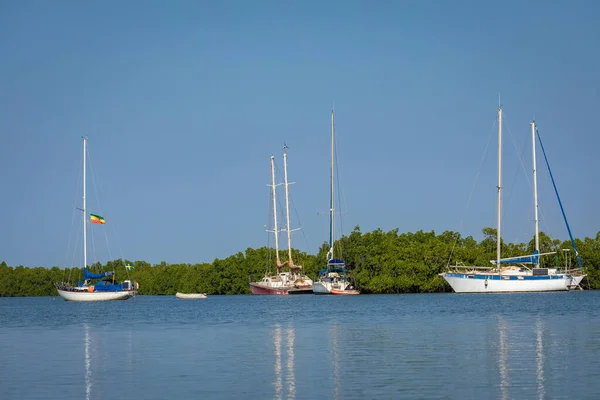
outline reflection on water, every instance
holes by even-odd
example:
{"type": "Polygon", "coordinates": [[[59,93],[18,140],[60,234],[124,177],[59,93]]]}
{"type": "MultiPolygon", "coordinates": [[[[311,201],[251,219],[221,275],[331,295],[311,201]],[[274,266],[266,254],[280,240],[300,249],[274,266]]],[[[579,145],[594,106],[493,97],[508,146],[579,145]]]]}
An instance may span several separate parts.
{"type": "Polygon", "coordinates": [[[336,323],[331,329],[332,342],[333,346],[332,345],[333,351],[332,349],[333,357],[333,372],[334,390],[334,394],[333,399],[340,399],[340,393],[339,370],[339,343],[338,345],[339,337],[339,327],[336,323]]]}
{"type": "Polygon", "coordinates": [[[498,320],[499,346],[498,358],[501,398],[506,399],[510,398],[511,380],[509,375],[513,376],[515,383],[513,389],[517,386],[527,386],[527,382],[530,381],[531,397],[535,391],[538,399],[546,398],[544,369],[545,355],[549,350],[544,348],[544,333],[545,323],[540,317],[536,317],[534,326],[522,322],[509,325],[503,316],[499,316],[498,320]],[[523,374],[522,371],[527,371],[529,362],[531,367],[531,375],[523,374]],[[532,363],[535,355],[535,367],[532,363]],[[536,335],[530,334],[532,329],[536,335]],[[535,379],[536,385],[532,385],[535,379]]]}
{"type": "Polygon", "coordinates": [[[289,390],[288,395],[288,399],[295,399],[295,386],[294,363],[294,346],[295,332],[290,322],[287,332],[288,338],[287,347],[288,355],[287,368],[288,372],[287,377],[287,381],[289,390]]]}
{"type": "Polygon", "coordinates": [[[498,359],[499,363],[500,381],[500,386],[502,397],[502,399],[508,399],[508,390],[509,386],[508,373],[507,362],[508,358],[507,335],[507,327],[506,322],[501,315],[498,322],[499,336],[499,355],[498,359]]]}
{"type": "Polygon", "coordinates": [[[274,345],[275,365],[274,369],[275,375],[275,380],[274,384],[275,392],[275,399],[282,399],[282,388],[281,365],[281,328],[275,325],[273,334],[274,340],[274,345]]]}
{"type": "MultiPolygon", "coordinates": [[[[274,369],[275,377],[273,385],[275,390],[275,399],[283,399],[283,377],[282,364],[283,353],[282,355],[283,330],[280,325],[275,325],[273,329],[274,357],[275,355],[274,369]]],[[[286,356],[287,358],[285,376],[285,382],[288,390],[287,399],[294,399],[296,395],[295,378],[295,357],[294,353],[295,337],[295,331],[290,322],[286,331],[287,339],[287,344],[286,348],[287,352],[286,356]]]]}
{"type": "Polygon", "coordinates": [[[90,400],[91,398],[92,385],[91,376],[91,356],[90,351],[91,341],[88,324],[83,324],[84,334],[84,338],[85,360],[85,382],[86,400],[90,400]]]}
{"type": "Polygon", "coordinates": [[[536,323],[536,352],[537,370],[538,396],[539,399],[543,399],[545,397],[544,388],[544,358],[543,335],[543,322],[538,316],[536,323]]]}
{"type": "Polygon", "coordinates": [[[428,398],[494,400],[505,399],[600,399],[600,334],[600,291],[501,296],[419,295],[334,298],[326,297],[220,296],[203,303],[178,302],[164,297],[140,296],[135,302],[86,304],[39,299],[0,299],[0,384],[2,400],[23,399],[119,399],[133,396],[142,399],[353,399],[405,399],[428,398]],[[127,324],[105,323],[125,314],[127,324]]]}

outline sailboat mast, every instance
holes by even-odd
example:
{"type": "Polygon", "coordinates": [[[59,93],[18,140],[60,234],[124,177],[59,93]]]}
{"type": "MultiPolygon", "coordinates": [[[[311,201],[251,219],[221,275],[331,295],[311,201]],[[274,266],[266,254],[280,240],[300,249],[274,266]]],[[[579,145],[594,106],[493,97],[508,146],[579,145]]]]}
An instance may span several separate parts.
{"type": "Polygon", "coordinates": [[[276,261],[278,269],[281,264],[279,255],[278,242],[278,235],[279,233],[277,219],[277,209],[276,194],[275,173],[274,160],[274,156],[271,156],[270,162],[271,166],[271,185],[273,206],[274,228],[275,243],[276,255],[276,261]]]}
{"type": "Polygon", "coordinates": [[[284,183],[285,189],[286,211],[286,225],[288,248],[288,255],[289,265],[292,266],[293,264],[291,246],[291,230],[290,225],[289,202],[288,178],[287,169],[287,145],[284,145],[284,183]]]}
{"type": "Polygon", "coordinates": [[[503,107],[499,106],[498,111],[498,181],[497,218],[497,263],[495,263],[500,271],[501,247],[501,225],[502,203],[502,108],[503,107]]]}
{"type": "Polygon", "coordinates": [[[334,259],[334,231],[335,227],[334,220],[334,214],[335,216],[334,207],[335,203],[334,198],[334,152],[335,138],[334,115],[334,111],[332,108],[331,117],[331,182],[330,205],[330,236],[329,245],[330,243],[329,259],[334,259]]]}
{"type": "Polygon", "coordinates": [[[86,164],[87,142],[87,137],[83,137],[83,210],[82,208],[83,214],[83,243],[84,249],[83,253],[84,261],[84,268],[88,267],[87,266],[87,223],[86,200],[86,164]]]}
{"type": "MultiPolygon", "coordinates": [[[[533,170],[534,210],[535,239],[535,249],[534,253],[539,253],[539,230],[538,207],[539,209],[538,201],[537,178],[536,148],[536,137],[535,139],[536,125],[534,120],[531,124],[532,134],[532,154],[533,170]]],[[[539,261],[537,258],[536,262],[533,267],[539,267],[539,261]]]]}

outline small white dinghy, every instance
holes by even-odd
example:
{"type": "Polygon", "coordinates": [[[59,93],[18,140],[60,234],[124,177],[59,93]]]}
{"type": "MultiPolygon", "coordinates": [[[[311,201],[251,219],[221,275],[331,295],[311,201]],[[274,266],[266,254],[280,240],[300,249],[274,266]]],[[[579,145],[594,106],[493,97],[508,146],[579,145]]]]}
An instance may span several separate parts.
{"type": "Polygon", "coordinates": [[[207,297],[206,293],[192,293],[186,294],[188,293],[183,293],[177,292],[176,295],[177,298],[182,299],[203,299],[207,297]]]}

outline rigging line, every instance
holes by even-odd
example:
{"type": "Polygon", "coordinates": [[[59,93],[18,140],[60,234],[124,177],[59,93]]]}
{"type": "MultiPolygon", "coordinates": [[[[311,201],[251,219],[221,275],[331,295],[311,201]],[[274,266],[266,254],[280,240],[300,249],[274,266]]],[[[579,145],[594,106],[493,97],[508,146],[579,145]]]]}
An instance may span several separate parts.
{"type": "Polygon", "coordinates": [[[464,219],[469,208],[477,181],[481,172],[486,156],[493,134],[497,121],[495,120],[489,135],[487,143],[485,147],[483,155],[480,162],[479,169],[477,172],[470,192],[465,210],[464,210],[460,225],[458,235],[457,235],[448,259],[447,267],[448,269],[455,249],[455,248],[460,237],[460,232],[464,224],[464,219]]]}
{"type": "MultiPolygon", "coordinates": [[[[507,115],[504,112],[504,119],[515,150],[519,156],[520,165],[524,172],[527,183],[530,188],[533,188],[533,185],[523,161],[523,153],[525,152],[528,145],[529,138],[525,139],[525,144],[523,145],[523,149],[520,154],[516,145],[515,140],[505,115],[507,115]]],[[[546,231],[549,231],[550,227],[545,218],[541,207],[538,203],[538,212],[543,225],[546,227],[546,231]]],[[[509,202],[514,192],[513,191],[519,171],[517,168],[517,172],[515,175],[508,200],[509,202]]],[[[503,207],[503,212],[507,208],[503,207]]],[[[528,239],[527,244],[530,240],[532,239],[528,239]]],[[[531,215],[531,210],[529,214],[531,215]]]]}
{"type": "Polygon", "coordinates": [[[113,260],[109,244],[108,243],[108,237],[106,231],[106,229],[103,229],[103,231],[105,239],[106,242],[109,255],[109,260],[113,260]]]}
{"type": "MultiPolygon", "coordinates": [[[[271,261],[270,240],[271,235],[268,231],[271,227],[271,223],[274,223],[271,221],[272,207],[271,188],[269,188],[269,196],[268,207],[267,224],[265,225],[266,229],[265,229],[267,237],[266,260],[266,268],[265,275],[267,275],[269,271],[271,261]]],[[[274,234],[278,234],[276,231],[274,234]]]]}
{"type": "Polygon", "coordinates": [[[309,246],[307,238],[304,231],[302,223],[300,219],[299,214],[296,207],[293,199],[290,199],[292,203],[293,209],[294,207],[294,212],[296,216],[296,218],[300,226],[300,228],[299,228],[302,233],[303,237],[305,240],[305,245],[306,243],[308,253],[310,254],[310,246],[309,246]]]}
{"type": "MultiPolygon", "coordinates": [[[[99,212],[103,214],[105,210],[102,199],[104,198],[104,192],[101,184],[96,178],[96,173],[93,167],[92,163],[92,159],[88,149],[88,158],[90,161],[90,170],[94,187],[94,192],[96,195],[98,202],[99,212]]],[[[113,261],[111,248],[106,230],[104,227],[104,234],[107,248],[109,255],[109,260],[113,261]]],[[[115,223],[113,220],[110,224],[110,228],[113,238],[119,243],[120,243],[117,236],[115,223]]],[[[121,260],[125,260],[124,253],[123,255],[122,247],[118,244],[117,246],[121,260]]],[[[129,270],[126,270],[127,275],[129,278],[129,270]]]]}
{"type": "MultiPolygon", "coordinates": [[[[91,235],[92,243],[92,247],[93,261],[92,265],[96,262],[98,262],[98,259],[96,255],[95,243],[94,236],[94,229],[89,229],[89,231],[91,235]]],[[[87,220],[86,219],[86,224],[89,224],[87,220]]]]}
{"type": "MultiPolygon", "coordinates": [[[[291,190],[289,190],[289,201],[291,204],[294,211],[294,213],[298,222],[300,226],[301,231],[307,247],[307,250],[310,254],[310,246],[309,246],[307,238],[305,234],[304,229],[302,229],[302,223],[300,219],[298,211],[293,198],[291,194],[291,190]]],[[[284,208],[280,202],[280,197],[282,196],[277,196],[278,209],[279,209],[282,214],[284,209],[284,208]]],[[[280,169],[278,167],[277,163],[275,163],[275,170],[280,172],[280,169]]],[[[286,229],[293,229],[290,227],[286,226],[286,229]]]]}
{"type": "MultiPolygon", "coordinates": [[[[532,184],[527,173],[523,160],[523,155],[526,149],[527,145],[527,139],[523,145],[523,149],[519,152],[514,135],[513,135],[509,125],[505,114],[503,114],[504,118],[503,118],[512,143],[520,162],[520,167],[516,170],[509,193],[505,200],[506,206],[503,205],[502,212],[503,213],[502,217],[504,217],[504,214],[508,208],[508,204],[509,204],[515,191],[514,190],[517,180],[519,173],[522,169],[528,183],[529,187],[532,187],[532,184]]],[[[522,224],[521,223],[519,231],[523,234],[522,224]]],[[[517,241],[520,239],[516,238],[515,240],[517,241]]]]}
{"type": "Polygon", "coordinates": [[[71,263],[69,267],[69,273],[68,282],[72,282],[71,281],[73,269],[75,266],[76,250],[79,244],[80,232],[82,231],[81,224],[78,229],[78,231],[76,235],[76,242],[74,247],[73,250],[71,263]]]}
{"type": "MultiPolygon", "coordinates": [[[[77,180],[75,186],[75,190],[73,202],[72,213],[71,226],[69,230],[68,243],[67,250],[65,256],[65,261],[68,262],[68,258],[71,253],[71,243],[72,239],[73,227],[75,219],[75,215],[76,211],[80,211],[77,208],[77,202],[78,192],[80,188],[81,177],[82,173],[82,161],[83,155],[80,155],[80,160],[78,170],[78,175],[77,180]]],[[[76,236],[76,240],[79,233],[80,229],[78,229],[76,236]]]]}
{"type": "Polygon", "coordinates": [[[583,269],[582,261],[581,260],[573,237],[566,216],[556,185],[554,179],[553,175],[551,171],[548,159],[538,130],[536,128],[536,135],[540,144],[548,170],[557,198],[564,220],[574,250],[579,266],[583,269]]]}
{"type": "MultiPolygon", "coordinates": [[[[347,210],[347,203],[346,205],[345,195],[342,190],[341,185],[341,176],[339,167],[339,163],[336,161],[339,159],[337,147],[337,139],[334,144],[334,150],[336,162],[335,163],[335,167],[337,174],[337,178],[338,176],[337,182],[338,204],[342,207],[341,200],[343,199],[344,206],[344,210],[348,211],[347,210]]],[[[339,213],[340,217],[339,219],[340,229],[340,239],[344,236],[344,222],[343,213],[341,212],[339,213]]],[[[338,245],[340,253],[340,258],[344,259],[343,258],[344,252],[343,242],[340,240],[338,245]]]]}
{"type": "MultiPolygon", "coordinates": [[[[92,183],[94,188],[94,192],[96,196],[98,208],[98,213],[104,215],[104,209],[102,200],[101,196],[102,192],[101,184],[97,183],[96,174],[95,170],[93,166],[93,161],[89,150],[87,150],[87,156],[89,161],[90,169],[90,174],[92,179],[92,183]]],[[[107,236],[106,241],[107,248],[109,255],[109,260],[112,260],[110,247],[107,236]]],[[[93,242],[94,250],[94,257],[96,257],[95,252],[95,245],[93,242]]],[[[104,233],[106,234],[106,230],[104,233]]]]}

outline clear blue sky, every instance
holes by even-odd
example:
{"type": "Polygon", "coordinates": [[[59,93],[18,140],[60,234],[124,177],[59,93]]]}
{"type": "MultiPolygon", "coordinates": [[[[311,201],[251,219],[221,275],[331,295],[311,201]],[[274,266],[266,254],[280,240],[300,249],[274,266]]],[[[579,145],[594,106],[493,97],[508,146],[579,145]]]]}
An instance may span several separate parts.
{"type": "MultiPolygon", "coordinates": [[[[0,1],[0,259],[11,265],[41,266],[70,265],[80,216],[73,208],[80,206],[81,135],[87,135],[100,197],[95,196],[93,182],[88,186],[89,210],[105,216],[106,226],[91,226],[95,244],[90,246],[90,261],[123,257],[155,263],[204,262],[267,244],[269,159],[274,153],[281,167],[283,142],[288,143],[291,192],[305,234],[294,233],[294,247],[314,253],[328,237],[327,216],[316,214],[328,209],[330,108],[335,101],[341,188],[345,197],[344,232],[359,224],[363,232],[399,228],[400,232],[457,230],[480,239],[483,226],[495,226],[496,136],[491,137],[500,93],[505,113],[505,241],[528,241],[532,234],[530,151],[529,121],[536,118],[575,237],[594,236],[600,229],[599,201],[600,141],[596,117],[600,108],[600,3],[593,1],[502,2],[460,1],[269,1],[21,1],[0,1]],[[491,140],[467,214],[463,215],[487,142],[491,140]],[[521,151],[526,170],[517,171],[521,151]],[[112,252],[106,252],[105,232],[112,252]]],[[[544,218],[541,228],[557,238],[568,238],[540,155],[540,201],[544,218]]]]}

